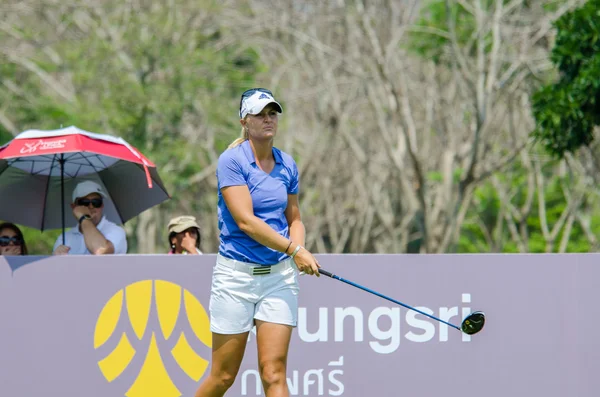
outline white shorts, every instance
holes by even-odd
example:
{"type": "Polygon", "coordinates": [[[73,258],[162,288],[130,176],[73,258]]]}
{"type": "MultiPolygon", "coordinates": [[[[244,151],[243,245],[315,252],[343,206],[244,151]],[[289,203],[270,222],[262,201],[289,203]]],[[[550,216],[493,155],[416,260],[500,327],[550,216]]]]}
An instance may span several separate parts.
{"type": "Polygon", "coordinates": [[[290,258],[271,266],[264,266],[230,259],[218,254],[217,259],[213,272],[209,309],[210,315],[210,328],[212,332],[222,334],[237,334],[250,331],[254,325],[254,319],[266,322],[289,325],[295,327],[297,323],[298,299],[299,292],[298,273],[296,266],[290,258]]]}

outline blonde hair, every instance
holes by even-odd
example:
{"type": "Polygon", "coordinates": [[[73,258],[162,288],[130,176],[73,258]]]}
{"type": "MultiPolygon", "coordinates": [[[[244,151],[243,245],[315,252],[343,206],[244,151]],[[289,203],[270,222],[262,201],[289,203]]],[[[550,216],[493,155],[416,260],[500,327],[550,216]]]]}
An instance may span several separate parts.
{"type": "Polygon", "coordinates": [[[242,127],[241,136],[233,141],[228,147],[228,149],[230,149],[240,145],[241,144],[245,141],[248,140],[248,134],[246,128],[242,127]]]}

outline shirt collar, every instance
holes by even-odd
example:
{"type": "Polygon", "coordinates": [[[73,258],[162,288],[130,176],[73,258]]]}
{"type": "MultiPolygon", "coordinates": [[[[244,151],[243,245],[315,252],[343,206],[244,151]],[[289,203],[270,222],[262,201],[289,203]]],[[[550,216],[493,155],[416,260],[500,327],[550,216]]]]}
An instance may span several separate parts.
{"type": "MultiPolygon", "coordinates": [[[[256,160],[250,144],[249,140],[246,140],[240,145],[247,159],[250,164],[256,163],[256,160]]],[[[278,149],[274,148],[273,147],[272,151],[275,161],[275,163],[280,164],[282,163],[282,159],[278,149]]]]}

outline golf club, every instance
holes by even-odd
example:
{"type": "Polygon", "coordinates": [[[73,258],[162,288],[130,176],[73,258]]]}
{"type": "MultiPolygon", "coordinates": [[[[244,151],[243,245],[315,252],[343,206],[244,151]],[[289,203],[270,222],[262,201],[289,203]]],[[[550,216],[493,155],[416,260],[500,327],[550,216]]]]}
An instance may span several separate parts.
{"type": "Polygon", "coordinates": [[[338,280],[375,295],[397,304],[406,308],[412,310],[430,318],[438,321],[467,334],[472,335],[478,333],[483,327],[485,323],[485,314],[480,311],[476,311],[468,315],[462,322],[460,327],[417,309],[365,287],[348,280],[342,278],[334,274],[322,269],[319,269],[319,273],[328,277],[338,280]]]}

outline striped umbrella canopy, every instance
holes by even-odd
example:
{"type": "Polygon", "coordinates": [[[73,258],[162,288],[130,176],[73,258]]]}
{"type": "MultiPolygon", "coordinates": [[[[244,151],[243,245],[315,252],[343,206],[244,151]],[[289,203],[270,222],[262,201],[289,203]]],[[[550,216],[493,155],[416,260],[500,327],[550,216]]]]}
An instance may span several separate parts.
{"type": "Polygon", "coordinates": [[[104,215],[113,222],[122,224],[145,210],[161,203],[170,197],[162,182],[155,165],[138,150],[121,138],[110,135],[93,133],[72,126],[56,130],[26,130],[0,148],[0,219],[42,230],[63,228],[63,239],[67,215],[71,221],[71,194],[77,184],[85,180],[92,180],[101,185],[109,197],[105,202],[104,215]]]}

